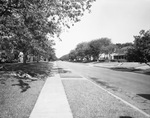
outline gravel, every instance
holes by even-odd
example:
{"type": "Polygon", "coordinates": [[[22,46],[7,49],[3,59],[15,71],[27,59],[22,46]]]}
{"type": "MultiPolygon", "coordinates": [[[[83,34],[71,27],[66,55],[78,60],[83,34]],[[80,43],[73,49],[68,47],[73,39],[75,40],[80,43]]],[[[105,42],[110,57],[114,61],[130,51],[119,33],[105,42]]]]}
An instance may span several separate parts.
{"type": "Polygon", "coordinates": [[[98,87],[93,84],[87,80],[77,79],[79,80],[68,80],[70,79],[65,80],[63,79],[62,81],[64,86],[67,97],[72,111],[73,115],[74,118],[147,118],[147,117],[137,111],[136,111],[122,102],[118,100],[112,96],[102,90],[98,87]]]}

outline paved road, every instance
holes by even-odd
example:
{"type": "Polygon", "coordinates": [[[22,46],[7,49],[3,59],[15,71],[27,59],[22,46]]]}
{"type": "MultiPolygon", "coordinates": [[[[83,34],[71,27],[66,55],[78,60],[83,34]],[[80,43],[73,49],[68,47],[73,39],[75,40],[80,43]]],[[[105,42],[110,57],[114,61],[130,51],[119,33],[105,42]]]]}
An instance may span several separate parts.
{"type": "Polygon", "coordinates": [[[150,77],[149,75],[139,74],[135,73],[127,72],[116,71],[108,69],[97,67],[87,66],[89,65],[77,63],[63,62],[59,61],[61,62],[58,62],[59,65],[65,68],[69,68],[86,77],[89,78],[97,80],[97,79],[103,83],[104,82],[105,84],[105,82],[112,85],[116,87],[118,87],[131,92],[133,93],[140,94],[149,94],[150,96],[150,77]]]}
{"type": "Polygon", "coordinates": [[[81,75],[97,83],[104,88],[116,95],[127,101],[132,104],[141,109],[147,113],[150,113],[150,76],[142,74],[133,73],[129,72],[116,71],[114,70],[97,67],[93,67],[86,64],[75,63],[58,61],[57,63],[60,69],[61,68],[70,69],[75,72],[79,75],[81,75]]]}

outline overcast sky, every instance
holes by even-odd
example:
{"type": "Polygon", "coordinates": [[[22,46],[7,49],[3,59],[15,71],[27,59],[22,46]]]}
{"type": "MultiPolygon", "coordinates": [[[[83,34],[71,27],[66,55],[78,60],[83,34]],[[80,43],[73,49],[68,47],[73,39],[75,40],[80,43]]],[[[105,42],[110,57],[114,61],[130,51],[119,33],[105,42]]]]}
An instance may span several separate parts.
{"type": "Polygon", "coordinates": [[[56,41],[56,47],[55,45],[56,51],[56,56],[59,57],[70,52],[70,50],[74,49],[78,43],[79,43],[96,39],[104,37],[107,37],[111,39],[112,43],[120,43],[133,42],[134,40],[133,36],[139,34],[139,31],[143,29],[146,30],[150,29],[150,0],[97,0],[93,5],[91,10],[93,11],[89,14],[87,14],[83,17],[79,23],[75,24],[75,26],[71,28],[68,32],[62,34],[61,36],[62,40],[61,42],[57,40],[56,41]]]}

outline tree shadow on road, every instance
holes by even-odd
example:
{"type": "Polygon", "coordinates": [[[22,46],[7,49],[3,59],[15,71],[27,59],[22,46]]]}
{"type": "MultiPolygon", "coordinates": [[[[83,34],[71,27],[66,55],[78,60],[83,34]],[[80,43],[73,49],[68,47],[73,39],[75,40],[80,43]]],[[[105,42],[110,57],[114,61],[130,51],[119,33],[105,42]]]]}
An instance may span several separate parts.
{"type": "Polygon", "coordinates": [[[148,100],[150,100],[150,94],[136,94],[148,100]]]}
{"type": "Polygon", "coordinates": [[[144,69],[146,70],[138,69],[137,69],[133,67],[129,68],[123,67],[114,67],[109,69],[111,69],[111,70],[125,72],[131,72],[143,74],[150,75],[150,69],[144,69]]]}
{"type": "Polygon", "coordinates": [[[112,67],[114,68],[109,68],[116,71],[122,71],[129,72],[142,71],[142,69],[136,69],[132,67],[133,68],[120,67],[112,67]]]}
{"type": "Polygon", "coordinates": [[[133,117],[127,116],[121,116],[118,118],[131,118],[133,117]]]}
{"type": "Polygon", "coordinates": [[[118,89],[118,88],[111,85],[107,82],[103,81],[100,80],[100,79],[92,77],[89,77],[97,83],[105,87],[114,91],[117,91],[118,89]]]}

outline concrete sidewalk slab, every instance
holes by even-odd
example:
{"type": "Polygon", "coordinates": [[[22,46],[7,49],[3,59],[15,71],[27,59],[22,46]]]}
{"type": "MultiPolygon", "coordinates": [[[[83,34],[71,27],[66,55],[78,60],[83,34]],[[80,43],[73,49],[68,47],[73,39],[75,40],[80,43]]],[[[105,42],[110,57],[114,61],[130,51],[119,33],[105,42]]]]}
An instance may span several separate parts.
{"type": "Polygon", "coordinates": [[[29,118],[73,118],[70,107],[68,103],[68,101],[65,93],[64,88],[61,81],[59,74],[54,74],[54,77],[48,77],[43,88],[40,94],[33,110],[29,118]]]}

